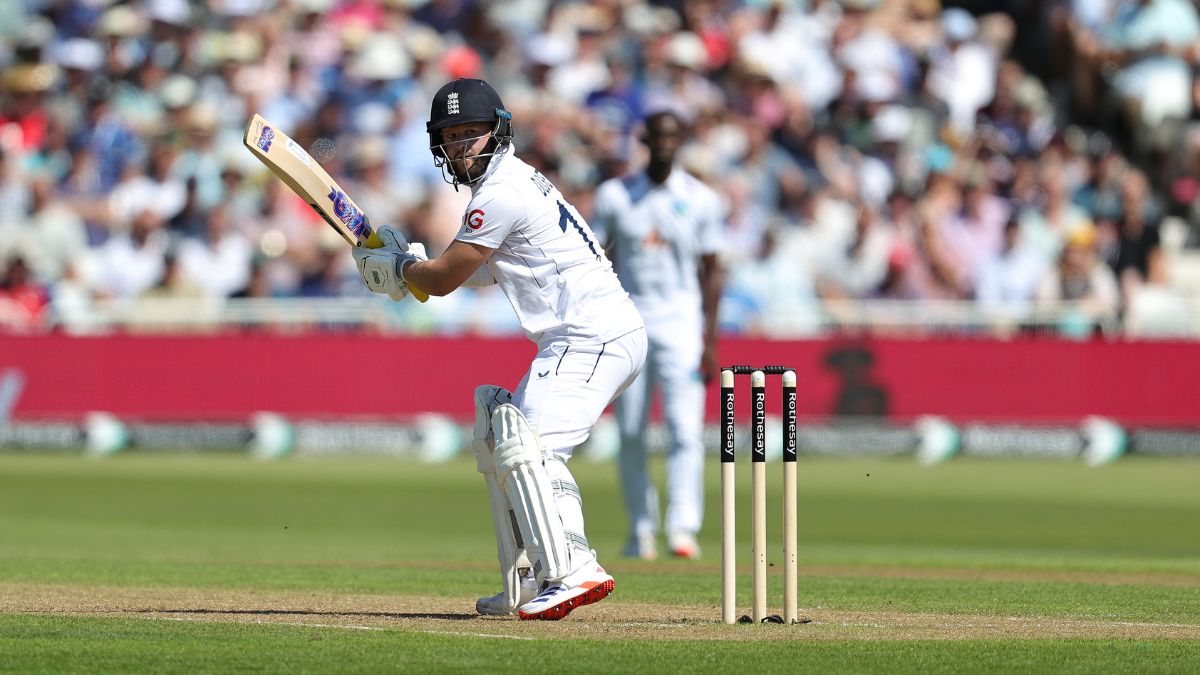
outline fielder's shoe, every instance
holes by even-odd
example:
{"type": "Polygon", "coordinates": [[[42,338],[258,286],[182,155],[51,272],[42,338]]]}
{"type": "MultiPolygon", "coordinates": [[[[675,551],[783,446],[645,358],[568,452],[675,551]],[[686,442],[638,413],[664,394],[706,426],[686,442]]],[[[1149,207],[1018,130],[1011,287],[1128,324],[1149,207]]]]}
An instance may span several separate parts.
{"type": "Polygon", "coordinates": [[[700,558],[701,551],[694,534],[687,532],[672,532],[667,535],[668,548],[673,556],[680,558],[696,560],[700,558]]]}
{"type": "MultiPolygon", "coordinates": [[[[476,603],[476,610],[480,615],[489,616],[509,616],[517,611],[508,607],[506,602],[505,593],[502,591],[495,595],[478,599],[476,603]]],[[[517,606],[519,607],[532,601],[538,594],[538,586],[535,578],[531,576],[523,576],[521,580],[520,593],[517,606]]]]}
{"type": "Polygon", "coordinates": [[[623,557],[636,558],[648,561],[656,560],[658,556],[656,538],[654,534],[647,533],[630,535],[622,552],[623,557]]]}
{"type": "Polygon", "coordinates": [[[519,608],[518,615],[521,620],[559,620],[567,616],[574,608],[599,602],[614,590],[615,580],[597,563],[593,561],[559,581],[550,584],[534,599],[519,608]]]}

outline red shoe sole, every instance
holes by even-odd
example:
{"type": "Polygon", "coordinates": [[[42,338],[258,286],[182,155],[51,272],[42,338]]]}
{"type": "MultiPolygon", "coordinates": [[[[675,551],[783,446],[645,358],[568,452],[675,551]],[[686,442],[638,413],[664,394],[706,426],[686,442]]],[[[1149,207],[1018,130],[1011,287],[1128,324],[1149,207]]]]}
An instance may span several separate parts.
{"type": "Polygon", "coordinates": [[[614,590],[615,584],[614,580],[608,580],[589,589],[581,595],[558,604],[535,614],[523,612],[518,612],[519,620],[547,620],[556,621],[565,618],[574,608],[591,604],[601,601],[614,590]]]}

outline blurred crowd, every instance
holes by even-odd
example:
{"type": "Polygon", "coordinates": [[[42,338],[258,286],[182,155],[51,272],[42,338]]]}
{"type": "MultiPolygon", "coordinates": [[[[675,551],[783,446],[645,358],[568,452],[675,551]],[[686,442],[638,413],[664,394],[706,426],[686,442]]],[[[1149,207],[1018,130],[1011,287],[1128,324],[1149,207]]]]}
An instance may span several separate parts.
{"type": "MultiPolygon", "coordinates": [[[[682,1],[418,0],[16,0],[0,4],[0,326],[27,331],[85,316],[97,302],[135,303],[160,298],[329,297],[365,294],[343,241],[241,146],[249,115],[259,112],[311,151],[378,225],[396,224],[436,254],[455,236],[467,196],[446,185],[432,163],[424,126],[432,93],[449,78],[482,76],[496,87],[513,113],[518,150],[587,215],[596,185],[643,162],[637,131],[643,115],[669,107],[691,125],[681,162],[725,198],[727,287],[721,316],[726,329],[753,333],[822,301],[956,299],[1020,319],[1044,306],[1072,303],[1082,331],[1121,318],[1139,298],[1171,291],[1161,223],[1176,222],[1178,244],[1191,244],[1200,226],[1200,27],[1192,0],[1072,0],[971,7],[942,6],[938,0],[694,0],[682,1]]],[[[478,323],[515,326],[490,292],[463,289],[455,307],[478,323]]]]}

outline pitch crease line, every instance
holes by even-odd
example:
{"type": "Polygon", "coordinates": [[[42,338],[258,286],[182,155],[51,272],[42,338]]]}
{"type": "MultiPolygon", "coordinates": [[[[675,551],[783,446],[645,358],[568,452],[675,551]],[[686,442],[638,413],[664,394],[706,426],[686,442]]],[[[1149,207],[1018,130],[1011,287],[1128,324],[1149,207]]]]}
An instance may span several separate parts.
{"type": "Polygon", "coordinates": [[[426,630],[418,630],[417,632],[438,635],[450,635],[489,638],[533,641],[537,638],[530,637],[499,634],[475,633],[471,632],[451,631],[426,630]]]}
{"type": "Polygon", "coordinates": [[[1083,625],[1110,625],[1136,627],[1155,627],[1186,628],[1191,629],[1200,628],[1200,624],[1161,623],[1149,622],[1109,621],[1101,619],[1073,619],[1067,618],[1063,619],[1043,618],[1033,619],[1026,617],[1008,617],[1008,621],[1031,623],[1059,623],[1083,625]]]}
{"type": "MultiPolygon", "coordinates": [[[[235,623],[280,626],[297,626],[354,630],[381,631],[410,632],[398,627],[386,627],[366,626],[347,624],[324,624],[304,622],[275,622],[259,620],[245,621],[224,621],[208,619],[177,617],[148,617],[154,619],[172,621],[215,623],[235,623]]],[[[536,640],[532,637],[455,631],[417,630],[412,632],[417,632],[429,634],[520,640],[536,640]]]]}
{"type": "Polygon", "coordinates": [[[213,619],[188,618],[183,617],[145,617],[154,620],[208,623],[233,623],[257,625],[282,626],[296,626],[339,629],[377,631],[398,630],[393,628],[345,624],[323,624],[285,621],[277,622],[265,621],[260,619],[250,620],[235,620],[225,621],[213,619]]]}

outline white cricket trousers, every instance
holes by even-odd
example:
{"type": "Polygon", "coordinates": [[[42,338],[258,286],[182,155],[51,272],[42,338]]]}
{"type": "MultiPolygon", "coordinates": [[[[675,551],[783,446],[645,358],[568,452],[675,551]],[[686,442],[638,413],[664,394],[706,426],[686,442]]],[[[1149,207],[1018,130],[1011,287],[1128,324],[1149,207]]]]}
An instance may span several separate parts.
{"type": "Polygon", "coordinates": [[[581,492],[567,465],[574,448],[586,440],[604,409],[636,379],[646,361],[647,341],[645,328],[640,328],[608,342],[577,344],[555,343],[542,346],[513,396],[513,403],[523,412],[533,428],[537,430],[548,455],[544,462],[549,477],[555,486],[555,501],[568,543],[572,546],[571,567],[573,572],[594,559],[585,531],[581,492]]]}
{"type": "Polygon", "coordinates": [[[656,488],[648,473],[646,435],[649,413],[655,387],[660,391],[664,421],[667,433],[666,482],[667,502],[665,524],[667,532],[699,533],[703,517],[703,480],[704,462],[703,429],[705,387],[700,378],[699,367],[703,347],[698,324],[694,321],[652,321],[647,318],[649,350],[645,369],[616,403],[615,412],[621,437],[620,474],[632,535],[653,535],[659,531],[659,500],[656,488]]]}
{"type": "Polygon", "coordinates": [[[513,402],[537,431],[547,452],[566,463],[575,447],[587,439],[604,409],[636,379],[645,364],[647,351],[647,337],[645,329],[639,328],[610,341],[601,343],[568,344],[561,341],[541,346],[530,367],[513,394],[513,402]]]}

